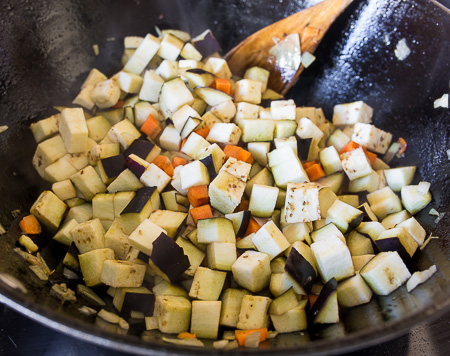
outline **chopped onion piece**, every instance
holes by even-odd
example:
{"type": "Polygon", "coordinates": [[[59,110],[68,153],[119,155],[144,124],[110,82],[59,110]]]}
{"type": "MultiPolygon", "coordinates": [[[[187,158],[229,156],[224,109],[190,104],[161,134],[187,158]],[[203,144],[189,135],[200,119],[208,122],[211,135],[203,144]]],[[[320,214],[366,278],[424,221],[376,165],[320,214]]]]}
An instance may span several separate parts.
{"type": "Polygon", "coordinates": [[[445,211],[444,213],[440,213],[438,217],[435,219],[434,223],[437,224],[445,215],[445,211]]]}
{"type": "Polygon", "coordinates": [[[205,346],[203,342],[198,339],[191,338],[189,339],[182,339],[172,338],[162,337],[162,340],[165,342],[177,345],[188,346],[192,346],[203,347],[205,346]]]}
{"type": "Polygon", "coordinates": [[[273,339],[277,337],[279,333],[278,331],[269,331],[268,334],[268,339],[273,339]]]}
{"type": "Polygon", "coordinates": [[[315,60],[316,58],[315,56],[308,52],[304,52],[306,53],[303,53],[301,58],[301,62],[305,68],[309,67],[315,60]]]}
{"type": "Polygon", "coordinates": [[[99,48],[98,44],[95,44],[91,47],[93,47],[93,49],[95,56],[98,56],[100,51],[99,52],[99,48]]]}
{"type": "Polygon", "coordinates": [[[439,98],[434,101],[434,108],[440,108],[438,107],[444,108],[448,108],[449,106],[449,96],[446,92],[446,94],[443,94],[443,96],[439,98]]]}
{"type": "Polygon", "coordinates": [[[281,41],[274,45],[270,51],[270,54],[274,55],[276,59],[276,65],[281,68],[294,71],[297,71],[301,63],[301,56],[300,41],[298,33],[294,33],[287,36],[281,41]]]}
{"type": "Polygon", "coordinates": [[[421,194],[427,194],[429,191],[431,184],[428,182],[420,182],[418,185],[417,191],[421,194]]]}
{"type": "Polygon", "coordinates": [[[1,235],[6,233],[6,229],[4,228],[2,224],[0,224],[0,235],[1,235]]]}
{"type": "Polygon", "coordinates": [[[25,235],[21,235],[19,239],[19,244],[23,246],[29,253],[33,253],[38,251],[38,246],[34,243],[32,239],[25,235]]]}
{"type": "Polygon", "coordinates": [[[0,273],[0,280],[5,284],[14,289],[18,289],[19,290],[23,293],[27,293],[28,292],[26,288],[22,283],[22,282],[17,279],[11,275],[6,273],[0,273]]]}
{"type": "Polygon", "coordinates": [[[431,240],[432,239],[437,239],[440,237],[432,236],[431,232],[430,235],[426,241],[425,239],[425,241],[422,245],[421,247],[420,245],[420,250],[423,250],[428,244],[431,240]]]}
{"type": "Polygon", "coordinates": [[[388,164],[390,163],[396,154],[401,148],[401,145],[397,142],[393,142],[386,153],[383,158],[383,161],[388,164]]]}
{"type": "Polygon", "coordinates": [[[406,287],[407,287],[407,291],[410,292],[420,284],[421,284],[427,281],[433,274],[437,272],[437,267],[434,265],[429,268],[429,269],[419,272],[415,272],[410,278],[407,282],[406,287]]]}
{"type": "Polygon", "coordinates": [[[249,334],[245,337],[245,341],[244,346],[250,348],[259,348],[260,338],[261,331],[256,331],[249,334]]]}
{"type": "Polygon", "coordinates": [[[429,215],[438,216],[439,216],[439,212],[433,208],[431,210],[430,208],[429,215]]]}
{"type": "Polygon", "coordinates": [[[75,280],[80,278],[76,273],[69,269],[68,268],[64,268],[63,273],[64,277],[70,280],[75,280]]]}
{"type": "Polygon", "coordinates": [[[7,125],[4,125],[0,126],[0,133],[5,132],[7,130],[8,130],[9,127],[7,125]]]}
{"type": "Polygon", "coordinates": [[[406,40],[407,39],[403,38],[397,44],[396,48],[394,52],[396,57],[401,61],[405,60],[408,57],[411,52],[411,51],[406,42],[406,40]]]}
{"type": "Polygon", "coordinates": [[[119,323],[118,323],[120,328],[124,329],[125,330],[129,330],[130,327],[128,322],[122,318],[120,318],[119,323]]]}
{"type": "Polygon", "coordinates": [[[85,306],[81,307],[78,310],[81,314],[89,316],[92,315],[96,314],[98,312],[95,309],[85,306]]]}
{"type": "Polygon", "coordinates": [[[213,343],[213,347],[216,349],[222,349],[226,347],[228,345],[229,341],[227,340],[219,340],[214,342],[213,343]]]}

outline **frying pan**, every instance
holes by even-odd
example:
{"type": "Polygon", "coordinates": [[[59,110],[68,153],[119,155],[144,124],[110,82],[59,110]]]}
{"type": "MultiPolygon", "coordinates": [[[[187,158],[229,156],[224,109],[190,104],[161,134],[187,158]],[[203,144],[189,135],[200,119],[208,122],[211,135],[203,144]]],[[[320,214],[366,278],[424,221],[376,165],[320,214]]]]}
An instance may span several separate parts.
{"type": "MultiPolygon", "coordinates": [[[[104,330],[93,324],[93,317],[82,317],[76,309],[87,302],[80,298],[77,304],[62,305],[54,298],[49,296],[49,284],[39,281],[21,258],[11,251],[20,233],[17,222],[28,210],[41,191],[50,186],[41,180],[30,164],[35,145],[28,127],[31,123],[55,113],[52,105],[69,105],[90,69],[95,67],[110,76],[119,70],[123,36],[153,33],[153,25],[168,26],[185,30],[195,35],[210,27],[223,47],[224,53],[243,38],[266,25],[318,2],[313,0],[299,1],[219,1],[197,0],[169,1],[83,0],[3,0],[0,5],[0,114],[0,125],[8,125],[9,129],[0,134],[0,222],[10,231],[0,237],[0,299],[9,306],[47,326],[79,338],[119,350],[143,354],[213,354],[210,343],[206,349],[181,348],[162,343],[159,333],[149,334],[145,340],[133,335],[118,335],[104,330]],[[91,47],[97,43],[101,54],[96,57],[91,47]]],[[[339,353],[373,345],[400,335],[416,324],[437,316],[450,309],[450,166],[446,151],[450,146],[450,119],[448,109],[433,109],[433,101],[449,91],[449,50],[450,16],[448,10],[434,2],[422,0],[412,1],[369,0],[354,2],[330,29],[316,53],[317,61],[304,72],[289,95],[300,106],[322,107],[327,117],[331,118],[333,104],[363,100],[375,109],[374,118],[375,125],[405,139],[409,145],[401,165],[418,165],[420,178],[432,183],[433,202],[416,217],[427,230],[437,237],[423,251],[419,251],[410,267],[411,271],[424,270],[435,263],[439,273],[410,293],[403,287],[386,297],[375,297],[366,305],[341,311],[341,323],[315,329],[308,332],[281,335],[266,348],[258,350],[246,349],[235,353],[298,354],[339,353]],[[404,37],[412,52],[403,62],[394,56],[395,44],[404,37]],[[428,212],[431,207],[445,214],[438,224],[428,212]]]]}

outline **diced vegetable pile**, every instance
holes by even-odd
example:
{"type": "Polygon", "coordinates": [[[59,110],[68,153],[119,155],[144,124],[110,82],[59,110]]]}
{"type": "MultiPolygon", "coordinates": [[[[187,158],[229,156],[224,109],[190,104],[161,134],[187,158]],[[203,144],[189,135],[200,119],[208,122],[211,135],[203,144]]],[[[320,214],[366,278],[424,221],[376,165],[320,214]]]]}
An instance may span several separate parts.
{"type": "MultiPolygon", "coordinates": [[[[60,113],[32,124],[31,129],[38,144],[32,163],[42,178],[52,183],[52,190],[43,191],[20,224],[24,234],[19,241],[31,255],[40,249],[33,241],[43,225],[53,233],[53,240],[66,247],[67,253],[62,261],[67,279],[75,279],[80,271],[84,282],[76,291],[103,308],[105,304],[91,288],[104,284],[116,310],[102,310],[97,317],[127,330],[129,318],[145,318],[146,328],[179,336],[165,341],[201,347],[201,338],[217,339],[214,348],[253,347],[277,334],[306,330],[309,323],[339,323],[339,309],[353,307],[369,302],[373,294],[386,296],[410,280],[411,273],[405,264],[425,241],[426,232],[413,216],[431,202],[430,183],[413,184],[416,166],[390,168],[388,163],[395,155],[400,156],[406,148],[405,140],[393,141],[393,136],[371,124],[373,109],[362,101],[335,105],[332,121],[327,121],[321,108],[298,106],[267,87],[269,71],[258,67],[249,68],[242,79],[233,76],[225,60],[217,54],[220,48],[209,29],[192,40],[189,34],[176,30],[163,30],[158,36],[126,37],[122,71],[109,78],[97,69],[92,69],[75,99],[73,108],[60,108],[60,113]]],[[[431,268],[408,282],[408,290],[429,278],[437,269],[431,268]]],[[[60,298],[69,293],[66,285],[59,285],[53,292],[60,298]]],[[[98,311],[86,306],[79,311],[90,315],[98,311]]],[[[44,262],[39,271],[45,280],[47,269],[44,262]]]]}

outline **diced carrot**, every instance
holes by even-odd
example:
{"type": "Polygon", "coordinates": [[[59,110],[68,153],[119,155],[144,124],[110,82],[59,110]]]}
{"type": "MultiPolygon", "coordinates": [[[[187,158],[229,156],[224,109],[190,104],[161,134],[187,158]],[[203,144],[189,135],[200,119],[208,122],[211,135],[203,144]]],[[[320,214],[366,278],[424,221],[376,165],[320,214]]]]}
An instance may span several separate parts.
{"type": "Polygon", "coordinates": [[[187,332],[182,332],[177,335],[177,338],[182,339],[194,339],[196,338],[196,334],[191,333],[187,332]]]}
{"type": "Polygon", "coordinates": [[[209,202],[209,198],[208,189],[207,185],[200,185],[198,186],[194,186],[190,188],[189,188],[187,197],[189,201],[194,208],[197,207],[208,204],[209,202]]]}
{"type": "Polygon", "coordinates": [[[180,150],[182,149],[187,140],[187,138],[186,138],[182,140],[180,150]]]}
{"type": "Polygon", "coordinates": [[[303,164],[303,168],[306,169],[313,165],[318,163],[318,161],[309,161],[311,162],[307,162],[303,164]]]}
{"type": "Polygon", "coordinates": [[[247,199],[242,199],[240,204],[238,205],[234,211],[234,212],[238,212],[248,210],[249,206],[249,200],[247,199]]]}
{"type": "Polygon", "coordinates": [[[400,157],[405,151],[407,147],[407,144],[406,140],[401,137],[400,137],[397,142],[401,145],[401,147],[399,151],[396,154],[396,155],[399,159],[400,157]]]}
{"type": "Polygon", "coordinates": [[[198,129],[197,128],[194,132],[206,139],[206,138],[208,135],[210,131],[209,127],[205,125],[203,128],[198,129]]]}
{"type": "Polygon", "coordinates": [[[22,230],[24,234],[38,234],[42,232],[42,229],[40,224],[37,219],[34,215],[29,215],[25,217],[20,221],[19,225],[22,230]]]}
{"type": "Polygon", "coordinates": [[[231,84],[230,80],[223,78],[215,78],[214,87],[214,88],[223,92],[229,95],[231,95],[231,84]]]}
{"type": "Polygon", "coordinates": [[[261,329],[241,330],[235,330],[235,335],[238,342],[240,346],[244,346],[245,344],[245,340],[247,336],[256,332],[260,332],[260,342],[264,341],[268,339],[268,333],[267,328],[261,328],[261,329]]]}
{"type": "Polygon", "coordinates": [[[301,40],[301,43],[306,43],[304,42],[311,38],[316,42],[318,41],[315,39],[314,38],[318,36],[320,32],[320,30],[321,29],[310,26],[306,26],[304,29],[301,40]]]}
{"type": "Polygon", "coordinates": [[[367,149],[363,146],[361,146],[363,149],[371,165],[372,165],[377,157],[377,155],[376,154],[369,151],[367,151],[367,149]]]}
{"type": "Polygon", "coordinates": [[[173,162],[173,164],[172,162],[174,168],[178,167],[176,166],[184,165],[188,164],[188,160],[184,159],[186,158],[178,157],[179,156],[175,157],[174,156],[173,162]]]}
{"type": "Polygon", "coordinates": [[[195,223],[196,225],[198,221],[198,220],[212,218],[213,216],[211,208],[212,207],[208,204],[201,206],[190,209],[190,213],[195,223]]]}
{"type": "Polygon", "coordinates": [[[250,218],[248,226],[246,231],[244,237],[249,235],[252,233],[256,233],[260,228],[260,226],[255,219],[251,218],[250,218]]]}
{"type": "Polygon", "coordinates": [[[225,161],[228,160],[229,157],[232,157],[237,158],[238,154],[243,150],[241,147],[233,145],[226,145],[223,151],[225,155],[225,161]]]}
{"type": "Polygon", "coordinates": [[[244,162],[251,164],[254,162],[252,155],[249,151],[242,149],[235,158],[244,162]]]}
{"type": "Polygon", "coordinates": [[[120,100],[112,107],[115,108],[119,108],[123,107],[124,103],[124,100],[120,100]]]}
{"type": "Polygon", "coordinates": [[[173,176],[174,168],[171,161],[170,160],[167,156],[159,155],[151,162],[161,169],[167,174],[172,177],[173,176]]]}
{"type": "Polygon", "coordinates": [[[309,294],[308,296],[310,305],[310,309],[312,307],[318,298],[320,296],[313,294],[309,294]]]}
{"type": "Polygon", "coordinates": [[[315,164],[314,164],[305,169],[306,172],[308,176],[311,181],[315,181],[321,178],[326,176],[326,175],[321,165],[317,163],[315,164]]]}
{"type": "Polygon", "coordinates": [[[162,129],[160,122],[150,114],[149,115],[144,123],[140,129],[145,134],[152,139],[155,139],[161,131],[162,129]]]}
{"type": "Polygon", "coordinates": [[[349,152],[360,147],[361,146],[357,143],[353,141],[348,142],[346,145],[342,147],[339,153],[342,154],[346,152],[349,152]]]}

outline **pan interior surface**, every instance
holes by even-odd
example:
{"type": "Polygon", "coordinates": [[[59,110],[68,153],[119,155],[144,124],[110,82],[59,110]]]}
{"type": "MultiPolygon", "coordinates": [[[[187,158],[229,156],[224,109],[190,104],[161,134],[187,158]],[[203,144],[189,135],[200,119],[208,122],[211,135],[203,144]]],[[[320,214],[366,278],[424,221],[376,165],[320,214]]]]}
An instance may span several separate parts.
{"type": "MultiPolygon", "coordinates": [[[[0,125],[8,125],[8,130],[0,134],[0,223],[10,231],[0,237],[0,300],[26,315],[62,332],[115,349],[142,354],[213,354],[211,342],[203,349],[181,348],[162,343],[160,333],[148,333],[144,339],[134,335],[117,335],[94,324],[94,318],[80,315],[78,308],[87,302],[79,297],[79,302],[62,306],[49,292],[51,286],[37,279],[23,259],[12,251],[20,234],[17,222],[27,212],[42,190],[50,188],[33,169],[31,161],[36,145],[29,129],[30,124],[55,113],[54,105],[70,105],[90,69],[94,67],[110,76],[120,70],[123,36],[154,33],[154,25],[181,29],[196,35],[210,27],[223,49],[223,54],[248,35],[273,22],[319,2],[315,0],[295,1],[218,1],[207,0],[151,1],[102,0],[88,1],[51,0],[21,1],[4,0],[0,5],[1,32],[0,39],[0,125]],[[95,57],[92,45],[98,45],[100,53],[95,57]]],[[[428,233],[439,236],[413,258],[410,271],[420,271],[436,264],[438,271],[433,278],[410,293],[404,287],[385,297],[374,297],[369,304],[341,311],[341,323],[317,328],[308,333],[283,334],[270,341],[268,348],[258,350],[240,349],[237,353],[306,354],[343,352],[369,346],[405,333],[412,326],[442,313],[450,308],[450,164],[446,152],[450,145],[450,120],[448,109],[433,108],[433,101],[448,92],[450,74],[449,51],[450,15],[446,9],[426,0],[411,1],[368,0],[354,2],[330,29],[316,52],[316,61],[304,71],[287,97],[295,99],[296,105],[322,107],[330,120],[334,104],[363,100],[374,108],[374,125],[406,140],[408,147],[405,157],[397,161],[398,166],[417,165],[421,179],[432,183],[433,201],[417,217],[428,233]],[[412,53],[402,62],[394,54],[397,43],[404,37],[412,53]],[[427,212],[432,208],[445,214],[438,224],[427,212]]]]}

